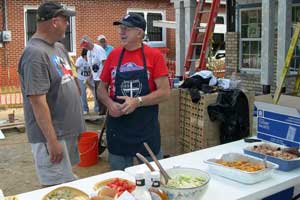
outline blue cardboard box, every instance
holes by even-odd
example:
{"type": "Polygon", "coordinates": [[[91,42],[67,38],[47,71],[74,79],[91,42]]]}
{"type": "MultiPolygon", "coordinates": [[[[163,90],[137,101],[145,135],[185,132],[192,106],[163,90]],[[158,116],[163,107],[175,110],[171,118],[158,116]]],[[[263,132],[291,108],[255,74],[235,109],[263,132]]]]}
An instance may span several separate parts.
{"type": "MultiPolygon", "coordinates": [[[[280,99],[279,104],[276,105],[272,103],[272,97],[269,95],[264,95],[256,97],[255,102],[255,106],[257,110],[257,137],[265,141],[278,144],[283,145],[287,147],[300,147],[300,98],[292,96],[282,95],[280,99]]],[[[284,171],[289,171],[300,167],[300,159],[286,160],[271,156],[267,155],[266,158],[269,161],[275,163],[279,165],[279,170],[284,171]]],[[[250,155],[264,159],[265,155],[251,150],[251,147],[244,149],[244,153],[250,155]]]]}
{"type": "Polygon", "coordinates": [[[255,105],[257,109],[257,137],[264,140],[283,145],[290,147],[300,147],[300,98],[292,96],[282,95],[278,105],[261,101],[255,101],[255,105]]]}

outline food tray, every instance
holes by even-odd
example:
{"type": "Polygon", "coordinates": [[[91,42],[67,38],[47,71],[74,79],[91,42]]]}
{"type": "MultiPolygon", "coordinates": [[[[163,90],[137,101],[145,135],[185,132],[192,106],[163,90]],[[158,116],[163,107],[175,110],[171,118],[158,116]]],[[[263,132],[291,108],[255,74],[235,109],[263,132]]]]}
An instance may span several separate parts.
{"type": "MultiPolygon", "coordinates": [[[[215,162],[219,159],[212,158],[214,159],[209,159],[205,161],[204,162],[208,164],[210,172],[230,179],[233,180],[246,184],[252,184],[263,181],[272,175],[274,171],[278,166],[277,165],[270,162],[267,162],[267,168],[259,171],[251,172],[244,171],[230,167],[225,166],[217,163],[215,162]]],[[[224,154],[219,158],[227,162],[231,162],[239,160],[244,161],[248,161],[255,164],[262,164],[263,166],[263,160],[251,157],[237,153],[226,153],[228,154],[224,154]]]]}
{"type": "MultiPolygon", "coordinates": [[[[250,146],[249,146],[244,149],[244,153],[249,155],[257,157],[263,159],[266,155],[266,160],[276,164],[278,165],[278,170],[285,171],[290,171],[292,170],[300,167],[300,158],[295,159],[291,160],[287,160],[272,156],[263,154],[264,153],[257,152],[252,150],[254,146],[254,145],[250,146]]],[[[266,144],[274,147],[278,146],[282,147],[279,145],[274,145],[266,144]]]]}
{"type": "MultiPolygon", "coordinates": [[[[55,194],[59,193],[63,192],[62,193],[66,192],[71,194],[77,197],[76,199],[85,200],[89,200],[89,196],[85,193],[80,190],[78,190],[78,189],[66,186],[62,186],[64,187],[59,187],[51,191],[42,198],[42,200],[47,200],[51,199],[50,197],[55,194]]],[[[65,198],[66,200],[69,198],[65,198]]],[[[76,198],[71,198],[74,199],[76,198]]]]}

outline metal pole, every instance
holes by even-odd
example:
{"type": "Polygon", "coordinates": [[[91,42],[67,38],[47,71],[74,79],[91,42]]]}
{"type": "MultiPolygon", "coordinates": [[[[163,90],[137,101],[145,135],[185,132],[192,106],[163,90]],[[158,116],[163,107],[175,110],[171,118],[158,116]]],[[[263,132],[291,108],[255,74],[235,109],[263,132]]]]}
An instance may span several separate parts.
{"type": "Polygon", "coordinates": [[[227,32],[235,32],[235,12],[236,0],[226,0],[226,7],[227,11],[226,15],[227,19],[226,24],[227,28],[227,32]]]}

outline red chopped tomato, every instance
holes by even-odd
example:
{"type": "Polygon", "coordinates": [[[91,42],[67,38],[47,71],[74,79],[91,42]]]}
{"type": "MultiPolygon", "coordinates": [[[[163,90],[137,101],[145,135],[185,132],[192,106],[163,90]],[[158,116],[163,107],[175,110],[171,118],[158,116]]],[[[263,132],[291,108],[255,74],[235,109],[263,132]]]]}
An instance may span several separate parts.
{"type": "Polygon", "coordinates": [[[119,197],[124,191],[132,192],[135,188],[136,186],[128,181],[124,179],[123,179],[116,178],[111,181],[111,182],[107,184],[107,186],[115,190],[116,190],[116,191],[119,197]]]}

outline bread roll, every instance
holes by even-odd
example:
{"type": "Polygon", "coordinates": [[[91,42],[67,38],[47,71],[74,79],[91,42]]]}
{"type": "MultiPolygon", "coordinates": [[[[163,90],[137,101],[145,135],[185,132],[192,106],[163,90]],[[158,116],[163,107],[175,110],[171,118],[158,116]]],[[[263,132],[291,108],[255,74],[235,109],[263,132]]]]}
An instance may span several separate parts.
{"type": "Polygon", "coordinates": [[[117,193],[114,189],[107,187],[103,187],[98,193],[98,197],[100,197],[100,199],[98,200],[113,200],[117,199],[117,193]]]}

